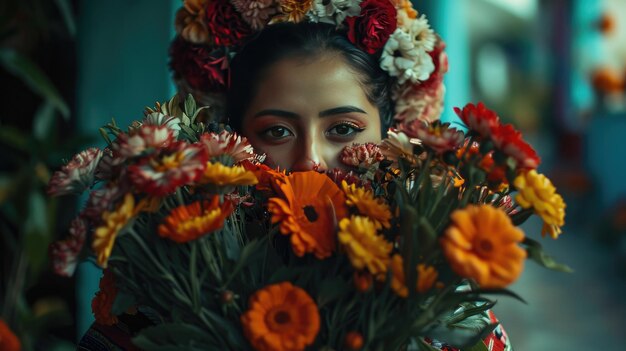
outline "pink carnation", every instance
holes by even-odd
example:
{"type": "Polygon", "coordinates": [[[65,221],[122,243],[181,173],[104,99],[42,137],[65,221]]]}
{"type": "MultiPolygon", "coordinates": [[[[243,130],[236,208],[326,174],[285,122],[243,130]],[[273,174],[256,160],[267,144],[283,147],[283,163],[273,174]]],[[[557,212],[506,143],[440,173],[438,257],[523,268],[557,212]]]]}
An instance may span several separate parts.
{"type": "Polygon", "coordinates": [[[350,166],[367,168],[374,164],[383,160],[384,156],[378,144],[370,143],[366,143],[364,144],[355,144],[351,146],[346,146],[342,151],[340,155],[340,161],[344,164],[350,166]]]}
{"type": "Polygon", "coordinates": [[[246,138],[224,130],[219,133],[206,133],[201,135],[199,143],[204,146],[207,152],[209,159],[223,155],[227,155],[233,158],[234,162],[238,163],[244,160],[254,160],[256,156],[252,147],[246,138]]]}
{"type": "Polygon", "coordinates": [[[405,133],[408,137],[418,139],[425,146],[433,150],[435,153],[440,154],[457,149],[461,145],[464,140],[464,134],[460,131],[449,127],[449,124],[443,124],[438,121],[429,124],[427,122],[419,120],[414,120],[407,123],[404,123],[399,126],[401,131],[405,133]]]}

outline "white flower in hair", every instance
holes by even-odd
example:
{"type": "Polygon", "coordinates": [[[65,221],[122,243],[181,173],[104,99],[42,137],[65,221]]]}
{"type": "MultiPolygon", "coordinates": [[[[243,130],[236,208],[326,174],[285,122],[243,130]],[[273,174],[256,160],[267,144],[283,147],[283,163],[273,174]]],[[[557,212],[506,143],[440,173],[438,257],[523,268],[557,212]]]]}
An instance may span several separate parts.
{"type": "Polygon", "coordinates": [[[346,17],[359,15],[360,11],[360,4],[361,0],[314,0],[310,10],[307,15],[310,21],[326,23],[338,25],[342,23],[346,17]]]}
{"type": "Polygon", "coordinates": [[[432,51],[434,48],[437,40],[436,36],[434,32],[430,27],[428,21],[424,15],[422,15],[418,18],[409,20],[407,23],[408,27],[407,29],[409,34],[412,38],[415,45],[418,49],[422,49],[428,52],[432,51]]]}
{"type": "Polygon", "coordinates": [[[402,29],[398,28],[392,34],[385,45],[380,61],[382,69],[388,72],[390,76],[397,77],[399,84],[404,84],[407,80],[413,83],[426,80],[434,70],[434,63],[432,59],[424,49],[416,47],[412,37],[402,29]]]}

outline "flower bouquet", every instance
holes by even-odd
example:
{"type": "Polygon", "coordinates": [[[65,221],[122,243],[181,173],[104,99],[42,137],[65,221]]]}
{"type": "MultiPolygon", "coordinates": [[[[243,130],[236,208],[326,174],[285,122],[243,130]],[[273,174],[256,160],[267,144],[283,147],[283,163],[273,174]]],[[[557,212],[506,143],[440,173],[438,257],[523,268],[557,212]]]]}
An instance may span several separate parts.
{"type": "Polygon", "coordinates": [[[487,297],[494,294],[517,295],[505,289],[520,275],[528,257],[551,269],[568,270],[545,255],[538,242],[526,236],[517,226],[534,213],[545,221],[543,233],[556,238],[563,224],[565,204],[548,179],[535,171],[540,159],[512,126],[501,124],[496,114],[481,105],[469,105],[456,111],[468,129],[465,133],[440,122],[427,123],[417,120],[401,124],[380,144],[353,145],[344,149],[341,158],[347,170],[287,172],[267,167],[245,139],[222,125],[202,123],[196,119],[201,110],[190,96],[183,103],[176,98],[146,110],[144,118],[123,131],[113,122],[100,129],[107,145],[103,151],[93,147],[80,153],[52,177],[48,190],[51,195],[78,194],[89,189],[88,201],[73,223],[68,238],[50,246],[57,272],[71,275],[78,260],[87,256],[106,270],[92,305],[98,324],[116,324],[120,314],[142,312],[154,323],[133,338],[133,343],[142,349],[193,350],[219,349],[224,350],[433,350],[437,338],[455,347],[485,349],[483,340],[498,325],[484,315],[495,303],[487,297]]]}

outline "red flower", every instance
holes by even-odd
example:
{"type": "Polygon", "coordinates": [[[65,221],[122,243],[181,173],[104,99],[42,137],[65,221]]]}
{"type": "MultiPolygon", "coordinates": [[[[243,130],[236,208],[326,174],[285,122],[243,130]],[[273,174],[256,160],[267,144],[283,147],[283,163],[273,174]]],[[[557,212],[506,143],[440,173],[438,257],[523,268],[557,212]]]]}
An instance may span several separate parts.
{"type": "Polygon", "coordinates": [[[348,27],[348,39],[359,48],[372,55],[383,48],[389,37],[393,33],[397,27],[397,11],[392,3],[388,0],[364,0],[360,5],[361,11],[358,16],[347,17],[345,21],[348,27]]]}
{"type": "Polygon", "coordinates": [[[491,135],[493,129],[500,125],[499,118],[495,112],[486,108],[482,102],[475,105],[469,102],[462,110],[456,107],[454,109],[456,113],[467,127],[471,131],[477,132],[481,136],[488,139],[491,135]]]}
{"type": "Polygon", "coordinates": [[[207,46],[195,45],[186,41],[178,36],[172,43],[170,50],[170,66],[174,73],[174,78],[186,81],[192,88],[200,91],[215,92],[224,92],[226,89],[226,81],[227,61],[225,56],[219,54],[207,46]]]}
{"type": "Polygon", "coordinates": [[[227,0],[213,0],[208,2],[206,10],[206,18],[209,31],[213,36],[214,41],[217,46],[231,46],[240,44],[248,36],[253,33],[248,24],[244,21],[233,5],[227,0]]]}
{"type": "Polygon", "coordinates": [[[137,163],[128,167],[129,175],[132,182],[138,190],[153,196],[163,196],[168,195],[175,191],[178,187],[192,183],[198,179],[204,171],[208,159],[206,149],[198,144],[189,144],[181,141],[173,143],[171,147],[159,153],[143,159],[137,163]]]}
{"type": "Polygon", "coordinates": [[[3,319],[0,319],[0,350],[5,351],[20,351],[22,346],[20,340],[15,334],[9,327],[3,319]]]}
{"type": "Polygon", "coordinates": [[[344,164],[349,166],[366,168],[369,167],[375,163],[383,160],[384,156],[378,145],[373,143],[367,143],[363,144],[355,144],[351,146],[346,146],[342,151],[340,155],[340,161],[344,164]]]}
{"type": "Polygon", "coordinates": [[[107,269],[105,269],[99,283],[100,290],[98,291],[92,301],[91,305],[94,316],[97,323],[110,326],[116,324],[118,320],[117,316],[113,315],[111,312],[112,307],[118,292],[115,282],[113,273],[107,269]]]}
{"type": "Polygon", "coordinates": [[[493,128],[491,138],[494,143],[495,147],[506,155],[511,157],[516,160],[518,169],[536,169],[540,163],[540,159],[535,150],[522,138],[522,134],[511,125],[507,124],[508,125],[498,125],[493,128]]]}
{"type": "Polygon", "coordinates": [[[433,72],[427,80],[416,86],[416,88],[425,91],[429,95],[434,95],[443,83],[444,74],[448,72],[448,59],[447,55],[444,50],[446,46],[445,42],[439,39],[435,47],[432,51],[428,53],[431,57],[434,63],[435,67],[433,72]]]}
{"type": "Polygon", "coordinates": [[[175,140],[173,130],[164,125],[160,126],[150,125],[144,125],[132,130],[127,134],[122,132],[112,145],[113,155],[113,165],[122,162],[129,158],[134,158],[150,151],[158,151],[160,149],[169,147],[175,140]]]}

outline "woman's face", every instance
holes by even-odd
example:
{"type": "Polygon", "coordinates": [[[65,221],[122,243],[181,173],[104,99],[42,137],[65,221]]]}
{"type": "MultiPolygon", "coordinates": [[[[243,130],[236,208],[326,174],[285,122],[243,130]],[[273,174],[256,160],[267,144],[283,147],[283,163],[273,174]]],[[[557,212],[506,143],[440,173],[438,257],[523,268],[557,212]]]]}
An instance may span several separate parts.
{"type": "Polygon", "coordinates": [[[266,153],[269,166],[296,171],[310,170],[316,165],[322,170],[342,167],[338,157],[343,148],[354,143],[377,142],[381,141],[381,125],[378,108],[369,102],[355,75],[338,55],[326,55],[310,60],[295,58],[284,59],[274,64],[267,70],[259,83],[257,92],[243,118],[242,131],[256,151],[266,153]]]}

